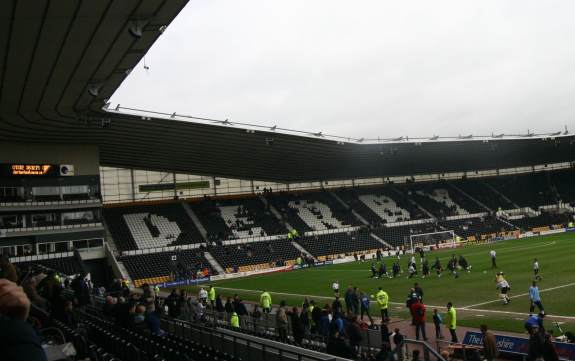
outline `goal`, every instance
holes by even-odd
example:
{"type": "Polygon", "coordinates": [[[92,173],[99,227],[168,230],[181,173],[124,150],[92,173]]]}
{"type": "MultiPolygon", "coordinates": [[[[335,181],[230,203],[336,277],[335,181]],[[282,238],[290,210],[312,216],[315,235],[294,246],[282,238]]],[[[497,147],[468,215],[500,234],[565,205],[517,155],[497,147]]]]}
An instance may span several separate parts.
{"type": "Polygon", "coordinates": [[[417,247],[421,247],[428,251],[431,247],[438,248],[456,248],[456,238],[455,233],[451,230],[446,231],[441,231],[428,233],[416,234],[410,235],[409,244],[405,245],[405,248],[410,248],[413,253],[417,247]]]}

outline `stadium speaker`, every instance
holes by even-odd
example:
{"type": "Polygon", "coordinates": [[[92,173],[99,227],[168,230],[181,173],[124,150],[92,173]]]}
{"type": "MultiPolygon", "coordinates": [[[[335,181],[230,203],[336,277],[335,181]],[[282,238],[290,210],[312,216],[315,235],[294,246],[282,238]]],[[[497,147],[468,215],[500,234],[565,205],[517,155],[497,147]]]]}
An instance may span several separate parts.
{"type": "Polygon", "coordinates": [[[142,25],[138,22],[136,22],[132,24],[131,25],[128,30],[129,30],[129,32],[133,37],[138,39],[142,37],[143,33],[143,29],[142,25]]]}
{"type": "Polygon", "coordinates": [[[99,95],[99,91],[100,91],[101,84],[90,84],[88,87],[88,92],[91,96],[96,97],[99,95]]]}
{"type": "Polygon", "coordinates": [[[75,172],[74,165],[60,165],[59,170],[60,172],[60,176],[74,176],[75,172]]]}

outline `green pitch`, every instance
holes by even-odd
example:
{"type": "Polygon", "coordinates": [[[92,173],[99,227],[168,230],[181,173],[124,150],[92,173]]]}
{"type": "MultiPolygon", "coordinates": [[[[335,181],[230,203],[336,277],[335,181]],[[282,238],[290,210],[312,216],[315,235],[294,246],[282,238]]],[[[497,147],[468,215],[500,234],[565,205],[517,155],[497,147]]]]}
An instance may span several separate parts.
{"type": "MultiPolygon", "coordinates": [[[[405,273],[395,279],[372,279],[370,269],[372,261],[349,263],[215,282],[216,289],[224,297],[238,295],[245,300],[258,300],[262,289],[272,293],[274,305],[284,300],[290,305],[301,305],[304,296],[309,295],[319,306],[332,301],[331,283],[339,280],[342,297],[348,286],[355,286],[370,294],[375,294],[380,285],[388,293],[393,304],[391,311],[392,316],[405,318],[409,317],[404,305],[408,292],[416,281],[424,289],[424,301],[430,311],[435,307],[444,307],[449,300],[456,306],[460,325],[477,326],[482,323],[488,323],[492,328],[504,331],[522,331],[522,322],[529,311],[528,289],[534,279],[532,268],[533,259],[538,258],[543,279],[538,283],[546,313],[553,319],[563,323],[562,328],[575,329],[575,232],[562,234],[506,241],[485,245],[468,246],[464,248],[425,253],[431,264],[438,256],[444,269],[451,254],[463,254],[472,266],[471,273],[461,272],[459,278],[455,278],[446,270],[440,279],[433,273],[427,278],[419,277],[408,279],[405,273]],[[511,286],[511,302],[507,306],[501,303],[495,285],[495,273],[502,270],[511,286]],[[489,252],[493,248],[497,253],[497,270],[492,270],[489,252]]],[[[384,258],[389,272],[395,257],[384,258]]],[[[401,267],[405,272],[408,255],[401,257],[401,267]]],[[[377,314],[376,306],[372,304],[372,315],[377,314]]],[[[419,257],[416,258],[420,272],[419,257]]]]}

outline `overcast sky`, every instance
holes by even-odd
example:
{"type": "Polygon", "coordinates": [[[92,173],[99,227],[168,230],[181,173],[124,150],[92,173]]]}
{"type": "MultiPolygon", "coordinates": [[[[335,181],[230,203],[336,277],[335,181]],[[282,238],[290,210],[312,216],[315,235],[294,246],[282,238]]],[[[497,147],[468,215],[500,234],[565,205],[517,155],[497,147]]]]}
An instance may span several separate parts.
{"type": "Polygon", "coordinates": [[[191,0],[146,55],[147,71],[140,62],[111,100],[113,104],[154,110],[283,127],[355,137],[383,137],[507,133],[546,132],[562,130],[565,124],[575,131],[575,1],[505,0],[388,1],[384,0],[191,0]]]}

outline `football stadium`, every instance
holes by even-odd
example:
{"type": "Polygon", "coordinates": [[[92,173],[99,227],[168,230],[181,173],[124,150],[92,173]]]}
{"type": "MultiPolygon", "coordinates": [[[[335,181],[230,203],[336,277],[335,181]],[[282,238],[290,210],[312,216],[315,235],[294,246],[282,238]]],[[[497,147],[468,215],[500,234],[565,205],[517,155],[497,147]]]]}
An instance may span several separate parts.
{"type": "Polygon", "coordinates": [[[524,132],[520,126],[513,134],[360,138],[280,126],[245,123],[112,104],[110,100],[136,67],[151,68],[144,58],[188,4],[188,0],[13,0],[0,2],[0,311],[0,360],[180,361],[284,361],[361,360],[365,361],[532,360],[575,360],[575,137],[567,129],[546,133],[524,132]]]}

